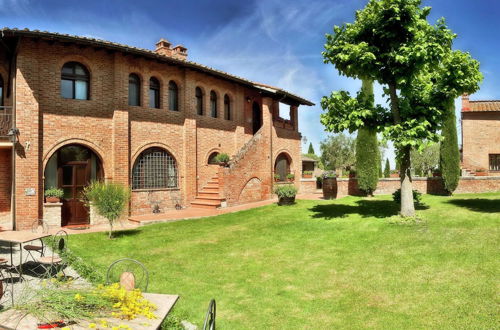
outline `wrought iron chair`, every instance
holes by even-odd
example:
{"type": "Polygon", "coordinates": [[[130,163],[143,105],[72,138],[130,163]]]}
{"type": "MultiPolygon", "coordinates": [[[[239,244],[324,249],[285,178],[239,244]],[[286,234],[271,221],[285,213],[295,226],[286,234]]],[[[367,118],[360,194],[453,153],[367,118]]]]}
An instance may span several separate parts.
{"type": "Polygon", "coordinates": [[[44,273],[47,277],[51,277],[57,274],[59,270],[62,271],[63,275],[66,276],[64,272],[65,264],[64,259],[61,257],[66,251],[68,243],[68,235],[66,231],[60,230],[54,235],[53,235],[50,247],[51,249],[51,255],[41,257],[36,260],[39,265],[44,269],[44,273]]]}
{"type": "Polygon", "coordinates": [[[215,299],[211,299],[205,318],[204,324],[202,329],[205,330],[215,330],[216,326],[216,303],[215,299]]]}
{"type": "MultiPolygon", "coordinates": [[[[32,253],[36,253],[34,252],[40,253],[40,257],[43,257],[45,248],[43,239],[40,239],[40,244],[36,245],[37,244],[26,244],[23,248],[29,253],[27,254],[25,262],[28,260],[28,257],[31,257],[34,262],[38,261],[32,253]]],[[[48,227],[46,223],[42,220],[35,220],[32,225],[31,229],[33,233],[47,233],[48,231],[48,227]]]]}
{"type": "MultiPolygon", "coordinates": [[[[12,277],[12,273],[8,272],[8,276],[6,271],[2,269],[1,271],[0,269],[0,310],[4,309],[10,297],[10,302],[12,307],[14,304],[14,299],[13,290],[14,282],[12,277]]],[[[0,325],[0,329],[2,329],[1,327],[0,325]]]]}
{"type": "Polygon", "coordinates": [[[140,262],[136,260],[128,258],[124,258],[115,261],[109,266],[107,271],[106,278],[106,284],[108,285],[112,283],[118,283],[127,290],[132,290],[135,288],[139,288],[142,292],[146,292],[148,287],[149,281],[149,274],[147,270],[144,265],[140,262]]]}

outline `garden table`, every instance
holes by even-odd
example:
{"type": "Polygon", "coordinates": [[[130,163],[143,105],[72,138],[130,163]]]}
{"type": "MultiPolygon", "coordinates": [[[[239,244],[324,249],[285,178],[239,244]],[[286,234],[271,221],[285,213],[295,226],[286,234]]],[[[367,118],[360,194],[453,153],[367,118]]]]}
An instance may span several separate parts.
{"type": "MultiPolygon", "coordinates": [[[[145,298],[157,306],[157,310],[154,312],[157,318],[150,321],[142,316],[130,321],[118,319],[110,317],[105,319],[109,325],[128,325],[132,329],[156,330],[160,328],[161,324],[175,304],[179,297],[178,295],[173,295],[150,293],[143,293],[144,298],[145,298]]],[[[37,328],[38,320],[34,317],[17,310],[10,309],[0,314],[0,330],[2,326],[14,329],[23,330],[33,330],[37,328]]],[[[74,320],[75,324],[67,324],[66,326],[73,330],[78,330],[89,329],[89,325],[91,322],[87,320],[74,320]]],[[[100,329],[98,324],[97,328],[100,329]]]]}
{"type": "Polygon", "coordinates": [[[29,231],[2,231],[0,234],[0,242],[6,242],[10,244],[11,267],[15,268],[19,274],[21,280],[22,277],[22,244],[40,239],[51,236],[50,234],[46,233],[36,233],[29,231]],[[18,268],[15,266],[13,260],[13,244],[19,244],[19,248],[20,260],[18,268]]]}

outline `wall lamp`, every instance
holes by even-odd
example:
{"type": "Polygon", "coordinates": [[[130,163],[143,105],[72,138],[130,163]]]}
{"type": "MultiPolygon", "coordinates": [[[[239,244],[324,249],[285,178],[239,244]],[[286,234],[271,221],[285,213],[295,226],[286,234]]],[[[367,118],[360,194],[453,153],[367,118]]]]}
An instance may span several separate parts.
{"type": "Polygon", "coordinates": [[[20,134],[20,132],[18,128],[14,127],[12,128],[10,128],[7,134],[7,135],[13,143],[16,143],[17,141],[17,139],[20,134]]]}

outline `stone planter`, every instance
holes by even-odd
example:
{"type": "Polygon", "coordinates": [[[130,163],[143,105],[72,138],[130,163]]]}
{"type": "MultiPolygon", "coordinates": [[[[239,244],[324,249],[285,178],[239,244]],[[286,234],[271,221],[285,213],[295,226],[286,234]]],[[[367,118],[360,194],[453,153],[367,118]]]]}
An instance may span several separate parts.
{"type": "Polygon", "coordinates": [[[295,196],[291,197],[280,197],[278,203],[278,205],[291,205],[295,203],[295,196]]]}
{"type": "Polygon", "coordinates": [[[303,174],[303,178],[312,178],[312,174],[303,174]]]}
{"type": "Polygon", "coordinates": [[[57,228],[61,227],[61,213],[62,203],[57,203],[51,202],[53,203],[44,203],[43,213],[43,217],[44,221],[49,228],[57,228]]]}
{"type": "Polygon", "coordinates": [[[337,183],[337,178],[323,178],[322,186],[323,194],[324,199],[336,199],[337,197],[338,188],[337,183]]]}

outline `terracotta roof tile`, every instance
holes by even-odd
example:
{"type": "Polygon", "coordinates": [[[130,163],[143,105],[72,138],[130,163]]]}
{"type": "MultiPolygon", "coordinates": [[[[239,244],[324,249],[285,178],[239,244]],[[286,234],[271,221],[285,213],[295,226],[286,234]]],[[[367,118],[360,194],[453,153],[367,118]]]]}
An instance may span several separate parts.
{"type": "Polygon", "coordinates": [[[474,112],[497,111],[500,111],[500,100],[482,100],[480,101],[470,101],[470,110],[467,111],[474,112]]]}

